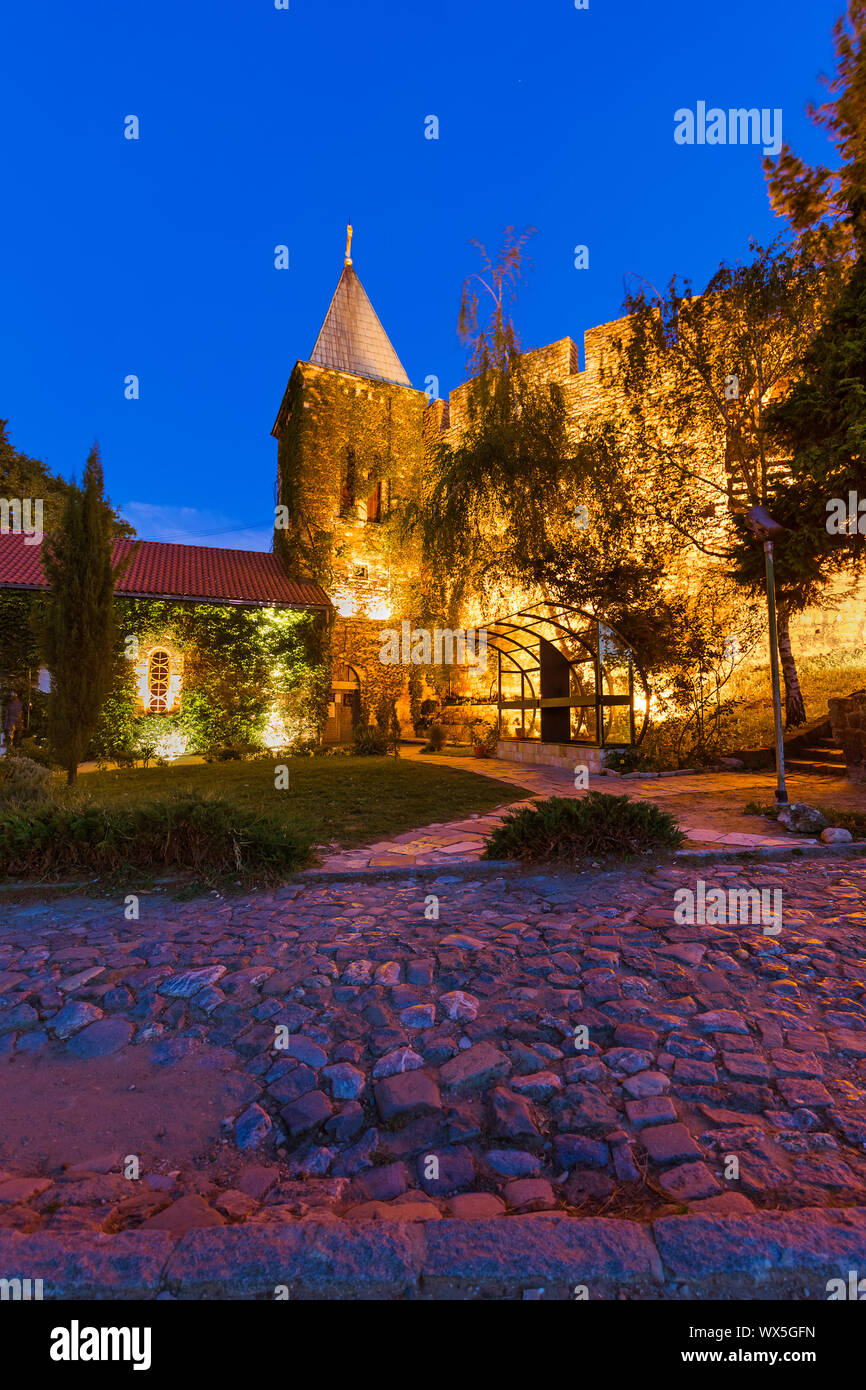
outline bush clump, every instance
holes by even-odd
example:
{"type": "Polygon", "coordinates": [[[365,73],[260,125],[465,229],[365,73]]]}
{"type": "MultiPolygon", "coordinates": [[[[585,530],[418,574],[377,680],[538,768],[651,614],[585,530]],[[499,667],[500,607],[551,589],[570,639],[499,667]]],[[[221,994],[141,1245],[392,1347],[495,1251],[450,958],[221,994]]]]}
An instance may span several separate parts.
{"type": "Polygon", "coordinates": [[[9,754],[0,760],[0,806],[12,806],[47,801],[50,796],[51,773],[50,768],[28,757],[9,754]]]}
{"type": "Polygon", "coordinates": [[[304,865],[310,859],[310,841],[302,833],[276,819],[245,810],[230,801],[188,793],[131,807],[110,808],[86,805],[76,808],[48,805],[0,811],[0,875],[28,878],[74,873],[107,874],[130,869],[150,871],[166,868],[192,872],[210,880],[228,875],[271,880],[304,865]]]}
{"type": "Polygon", "coordinates": [[[212,749],[204,755],[205,762],[210,763],[214,762],[247,761],[262,756],[263,750],[252,743],[241,741],[212,749]]]}
{"type": "Polygon", "coordinates": [[[587,858],[603,855],[627,856],[676,848],[684,839],[674,818],[653,803],[635,801],[627,797],[592,791],[580,799],[553,797],[534,806],[510,813],[488,838],[484,858],[573,864],[587,858]]]}
{"type": "Polygon", "coordinates": [[[389,742],[388,733],[379,726],[367,723],[361,723],[356,728],[354,734],[354,754],[358,756],[386,756],[389,750],[389,742]]]}
{"type": "Polygon", "coordinates": [[[640,749],[635,747],[624,749],[611,749],[606,751],[603,760],[605,768],[621,773],[627,773],[638,770],[643,764],[643,757],[640,749]]]}
{"type": "Polygon", "coordinates": [[[53,758],[50,749],[46,746],[37,742],[36,738],[28,737],[20,741],[13,755],[19,758],[25,758],[52,771],[61,770],[59,766],[53,758]]]}
{"type": "Polygon", "coordinates": [[[445,731],[443,727],[440,723],[434,723],[430,725],[428,732],[428,742],[422,747],[421,752],[430,752],[437,753],[441,751],[444,746],[445,738],[445,731]]]}
{"type": "Polygon", "coordinates": [[[471,740],[474,750],[482,756],[493,756],[497,751],[499,740],[499,731],[497,726],[487,721],[481,719],[472,721],[468,727],[471,735],[471,740]]]}

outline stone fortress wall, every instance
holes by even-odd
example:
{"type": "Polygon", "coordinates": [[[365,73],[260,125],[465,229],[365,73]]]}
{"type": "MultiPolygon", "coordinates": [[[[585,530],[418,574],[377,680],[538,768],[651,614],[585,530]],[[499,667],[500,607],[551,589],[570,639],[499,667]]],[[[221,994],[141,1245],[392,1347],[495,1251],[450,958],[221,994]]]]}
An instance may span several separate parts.
{"type": "MultiPolygon", "coordinates": [[[[563,392],[571,422],[578,431],[581,419],[595,412],[604,413],[612,409],[610,380],[604,374],[612,368],[616,345],[627,334],[628,318],[620,318],[585,331],[583,342],[583,368],[579,364],[578,345],[569,337],[526,353],[527,360],[539,379],[557,383],[563,392]]],[[[866,580],[851,582],[839,581],[828,590],[828,607],[809,609],[791,619],[792,640],[798,660],[831,659],[844,655],[866,666],[866,580]]],[[[450,393],[448,404],[434,402],[447,439],[454,443],[466,422],[466,401],[470,383],[463,383],[450,393]]],[[[682,580],[700,585],[701,572],[706,572],[707,559],[696,550],[690,553],[682,580]]],[[[756,654],[752,665],[767,666],[768,660],[765,644],[756,654]]]]}
{"type": "MultiPolygon", "coordinates": [[[[309,545],[287,556],[295,571],[311,573],[327,588],[337,611],[334,633],[335,681],[347,679],[349,666],[365,681],[381,682],[379,631],[419,617],[412,609],[415,557],[393,542],[391,528],[378,524],[410,498],[430,441],[439,436],[454,444],[466,424],[469,383],[462,383],[444,399],[431,400],[410,386],[306,362],[299,362],[293,371],[273,432],[279,441],[278,501],[285,501],[297,523],[295,536],[318,536],[321,550],[315,556],[309,545]],[[370,497],[380,480],[379,519],[369,515],[370,497]],[[353,495],[347,500],[347,469],[353,495]]],[[[616,344],[627,330],[628,320],[621,318],[588,330],[583,337],[583,366],[577,344],[569,336],[525,354],[538,378],[560,385],[576,435],[584,418],[616,408],[606,367],[612,367],[616,344]]],[[[792,618],[791,629],[797,663],[866,667],[866,585],[837,585],[831,606],[792,618]]],[[[671,579],[699,590],[710,562],[696,550],[679,561],[681,572],[671,579]]],[[[757,677],[768,664],[766,642],[761,642],[743,665],[740,675],[757,677]]],[[[408,698],[404,684],[398,708],[404,728],[408,730],[408,698]]],[[[466,613],[462,620],[466,627],[495,614],[466,613]]]]}

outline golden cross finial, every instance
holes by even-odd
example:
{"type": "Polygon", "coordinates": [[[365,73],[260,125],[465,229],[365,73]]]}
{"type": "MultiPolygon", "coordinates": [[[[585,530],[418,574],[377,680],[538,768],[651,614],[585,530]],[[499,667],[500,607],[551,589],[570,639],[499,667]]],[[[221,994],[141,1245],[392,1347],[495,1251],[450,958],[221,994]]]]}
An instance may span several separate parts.
{"type": "Polygon", "coordinates": [[[352,265],[351,248],[351,244],[353,232],[352,224],[347,224],[347,237],[345,257],[345,265],[352,265]]]}

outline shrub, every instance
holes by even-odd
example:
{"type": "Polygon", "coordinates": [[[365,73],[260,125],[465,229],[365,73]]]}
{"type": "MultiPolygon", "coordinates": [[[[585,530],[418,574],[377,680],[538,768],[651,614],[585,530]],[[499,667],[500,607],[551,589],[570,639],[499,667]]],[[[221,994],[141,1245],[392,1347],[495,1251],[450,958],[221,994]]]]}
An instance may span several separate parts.
{"type": "Polygon", "coordinates": [[[239,742],[214,749],[205,755],[205,762],[245,761],[262,756],[263,750],[252,743],[246,742],[239,742]]]}
{"type": "Polygon", "coordinates": [[[354,754],[361,756],[385,756],[389,750],[389,739],[388,732],[376,725],[361,723],[356,728],[354,734],[354,754]]]}
{"type": "Polygon", "coordinates": [[[10,754],[0,760],[0,806],[12,806],[48,800],[50,793],[51,773],[49,768],[27,757],[10,754]]]}
{"type": "Polygon", "coordinates": [[[416,737],[427,733],[438,709],[438,701],[429,698],[420,702],[420,711],[417,716],[413,714],[413,727],[416,737]]]}
{"type": "Polygon", "coordinates": [[[866,812],[851,808],[839,808],[821,804],[816,808],[825,816],[832,827],[848,829],[854,840],[861,840],[866,839],[866,812]]]}
{"type": "Polygon", "coordinates": [[[40,745],[32,736],[21,740],[16,749],[16,756],[25,758],[46,768],[53,770],[59,770],[59,765],[53,760],[49,747],[40,745]]]}
{"type": "Polygon", "coordinates": [[[621,750],[613,749],[605,751],[603,762],[604,767],[616,772],[625,773],[637,770],[642,762],[642,755],[640,749],[635,747],[621,750]]]}
{"type": "Polygon", "coordinates": [[[491,756],[496,752],[499,740],[499,733],[496,726],[484,720],[471,721],[470,729],[473,746],[481,751],[482,756],[491,756]]]}
{"type": "Polygon", "coordinates": [[[387,740],[388,750],[391,755],[396,758],[400,756],[399,748],[401,736],[401,731],[399,718],[396,708],[396,702],[392,701],[390,706],[388,723],[387,728],[387,740]]]}
{"type": "Polygon", "coordinates": [[[534,806],[510,813],[488,839],[484,857],[488,859],[508,859],[573,863],[597,855],[630,855],[677,848],[683,838],[674,818],[654,804],[593,791],[580,799],[553,797],[534,806]]]}
{"type": "Polygon", "coordinates": [[[122,756],[135,747],[137,721],[134,715],[134,688],[130,663],[123,657],[118,662],[115,679],[116,685],[102,706],[87,753],[101,766],[120,760],[122,756]]]}
{"type": "Polygon", "coordinates": [[[245,810],[230,801],[187,793],[133,807],[106,808],[88,805],[78,807],[40,806],[0,812],[0,874],[27,877],[74,873],[100,874],[132,869],[149,871],[164,868],[191,871],[202,877],[219,878],[226,875],[271,879],[296,869],[309,860],[310,842],[302,833],[276,819],[245,810]]]}
{"type": "Polygon", "coordinates": [[[438,753],[442,750],[445,740],[445,732],[441,724],[437,723],[433,723],[430,727],[428,733],[428,741],[421,751],[438,753]]]}
{"type": "Polygon", "coordinates": [[[147,714],[136,718],[133,729],[133,741],[131,745],[120,745],[116,748],[114,760],[119,762],[131,747],[146,768],[152,760],[161,765],[185,753],[189,743],[189,735],[179,716],[166,714],[147,714]]]}
{"type": "Polygon", "coordinates": [[[352,744],[326,744],[310,739],[292,747],[291,756],[295,758],[300,757],[329,758],[355,756],[355,750],[352,744]]]}

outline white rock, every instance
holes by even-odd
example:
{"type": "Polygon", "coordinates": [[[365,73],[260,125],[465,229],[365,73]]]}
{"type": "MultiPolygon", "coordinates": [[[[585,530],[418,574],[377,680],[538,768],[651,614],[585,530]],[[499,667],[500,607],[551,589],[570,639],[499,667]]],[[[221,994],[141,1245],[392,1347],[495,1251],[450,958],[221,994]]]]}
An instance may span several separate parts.
{"type": "Polygon", "coordinates": [[[830,844],[839,844],[852,842],[853,838],[851,832],[842,827],[828,827],[821,831],[820,839],[825,843],[830,844]]]}
{"type": "Polygon", "coordinates": [[[473,1020],[477,1017],[479,1006],[479,1001],[475,996],[463,991],[457,990],[442,995],[439,1001],[449,1019],[473,1020]]]}

